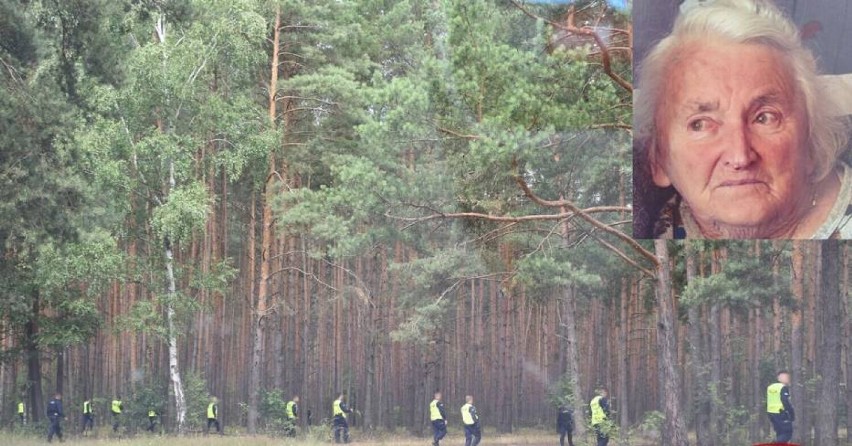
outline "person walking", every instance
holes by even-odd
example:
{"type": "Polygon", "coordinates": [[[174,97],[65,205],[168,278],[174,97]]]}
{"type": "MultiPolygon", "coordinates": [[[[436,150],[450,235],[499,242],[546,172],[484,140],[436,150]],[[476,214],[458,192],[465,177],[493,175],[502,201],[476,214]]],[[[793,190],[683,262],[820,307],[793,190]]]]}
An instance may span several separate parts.
{"type": "Polygon", "coordinates": [[[598,395],[593,398],[590,403],[590,407],[592,416],[592,425],[595,431],[597,442],[597,446],[607,446],[609,441],[609,436],[611,428],[611,423],[609,419],[610,409],[608,399],[608,392],[606,388],[599,388],[598,395]]]}
{"type": "Polygon", "coordinates": [[[49,420],[49,427],[47,439],[48,443],[52,442],[54,435],[58,436],[59,442],[63,441],[61,426],[61,422],[65,415],[64,414],[62,406],[62,398],[61,393],[57,392],[47,406],[46,414],[49,420]]]}
{"type": "Polygon", "coordinates": [[[792,439],[793,433],[793,423],[795,419],[795,414],[790,397],[789,387],[790,385],[790,374],[786,371],[781,370],[777,376],[777,382],[768,386],[767,391],[767,412],[776,435],[775,443],[787,443],[792,439]]]}
{"type": "Polygon", "coordinates": [[[462,422],[463,420],[465,435],[465,446],[477,446],[481,440],[481,430],[479,417],[475,407],[473,404],[473,398],[470,394],[465,397],[466,403],[461,408],[462,422]]]}
{"type": "Polygon", "coordinates": [[[439,390],[434,393],[434,398],[429,405],[430,417],[433,430],[433,446],[439,446],[439,442],[446,436],[447,432],[446,413],[444,404],[441,400],[443,396],[439,390]]]}
{"type": "Polygon", "coordinates": [[[82,427],[81,434],[85,434],[87,428],[89,431],[93,430],[93,425],[94,415],[90,399],[86,399],[83,403],[82,408],[82,427]]]}
{"type": "Polygon", "coordinates": [[[149,424],[146,430],[153,433],[155,431],[156,421],[157,421],[158,415],[157,411],[153,408],[149,408],[148,414],[148,420],[149,424]]]}
{"type": "Polygon", "coordinates": [[[570,404],[565,403],[559,407],[557,419],[557,430],[560,435],[560,446],[565,446],[566,437],[569,446],[574,446],[573,439],[574,421],[573,412],[570,404]]]}
{"type": "Polygon", "coordinates": [[[17,407],[17,414],[21,425],[25,425],[25,404],[23,400],[22,400],[18,402],[17,407]]]}
{"type": "Polygon", "coordinates": [[[291,437],[296,437],[296,428],[298,420],[299,414],[299,409],[298,405],[300,398],[297,394],[285,405],[285,414],[287,422],[285,429],[286,434],[291,437]]]}
{"type": "Polygon", "coordinates": [[[347,414],[352,413],[352,409],[345,403],[345,395],[341,392],[339,392],[338,398],[334,401],[332,410],[333,414],[332,424],[335,443],[350,443],[349,428],[347,418],[347,414]]]}
{"type": "Polygon", "coordinates": [[[119,394],[111,403],[111,411],[113,422],[113,432],[116,433],[118,432],[120,424],[120,420],[123,409],[123,405],[121,396],[119,394]]]}
{"type": "Polygon", "coordinates": [[[214,424],[218,434],[223,435],[220,423],[218,419],[218,401],[217,397],[213,396],[208,406],[207,411],[207,425],[205,435],[209,434],[210,428],[214,424]]]}

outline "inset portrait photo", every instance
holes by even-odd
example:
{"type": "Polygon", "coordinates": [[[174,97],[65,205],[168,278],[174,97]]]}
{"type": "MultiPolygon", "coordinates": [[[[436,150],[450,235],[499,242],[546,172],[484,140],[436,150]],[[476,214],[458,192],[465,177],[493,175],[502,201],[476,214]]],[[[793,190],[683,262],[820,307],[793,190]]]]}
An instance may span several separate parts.
{"type": "Polygon", "coordinates": [[[634,95],[634,234],[637,238],[700,239],[852,239],[852,175],[847,158],[852,102],[852,51],[842,44],[852,35],[852,6],[845,1],[695,0],[678,1],[643,0],[635,2],[636,62],[635,74],[638,88],[634,95]]]}

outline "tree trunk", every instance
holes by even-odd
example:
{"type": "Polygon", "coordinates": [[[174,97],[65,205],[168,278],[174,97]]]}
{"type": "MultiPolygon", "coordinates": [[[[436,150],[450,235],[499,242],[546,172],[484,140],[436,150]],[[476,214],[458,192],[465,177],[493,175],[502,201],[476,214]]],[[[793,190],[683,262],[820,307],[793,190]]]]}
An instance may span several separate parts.
{"type": "MultiPolygon", "coordinates": [[[[843,306],[845,325],[846,323],[845,347],[846,369],[846,412],[847,416],[846,420],[847,444],[852,444],[852,312],[849,311],[852,301],[847,301],[843,306]]],[[[842,253],[843,271],[843,280],[841,290],[849,290],[849,273],[850,261],[849,257],[848,244],[844,244],[841,249],[842,253]]],[[[847,300],[852,296],[852,294],[847,294],[847,300]]]]}
{"type": "MultiPolygon", "coordinates": [[[[577,356],[578,352],[575,312],[575,297],[573,286],[569,284],[564,287],[562,295],[565,302],[562,322],[566,354],[566,372],[574,399],[574,415],[577,420],[581,420],[585,412],[586,402],[583,397],[583,393],[580,387],[580,373],[577,356]]],[[[570,224],[566,218],[562,226],[562,236],[565,248],[569,250],[570,224]]],[[[577,422],[575,426],[575,437],[584,439],[586,428],[585,423],[577,422]]],[[[563,206],[559,209],[563,212],[567,212],[567,208],[563,206]]]]}
{"type": "Polygon", "coordinates": [[[56,356],[56,371],[55,392],[62,394],[64,394],[65,369],[64,352],[64,348],[58,348],[56,356]]]}
{"type": "MultiPolygon", "coordinates": [[[[166,307],[167,315],[168,337],[169,374],[175,401],[175,415],[176,429],[179,434],[183,432],[186,413],[186,406],[179,366],[179,360],[177,342],[177,333],[175,325],[175,311],[170,301],[176,297],[176,284],[173,266],[173,252],[170,242],[166,239],[165,244],[166,266],[168,285],[168,296],[169,302],[166,307]]],[[[170,181],[174,182],[173,174],[170,181]]]]}
{"type": "MultiPolygon", "coordinates": [[[[804,301],[804,261],[803,242],[799,240],[794,240],[791,258],[791,292],[793,299],[793,307],[791,313],[791,363],[793,382],[793,387],[791,394],[793,406],[801,412],[805,411],[804,384],[805,376],[803,357],[803,343],[802,316],[804,301]]],[[[795,438],[805,438],[802,433],[797,433],[795,438]]],[[[803,420],[805,416],[801,416],[799,423],[803,420]]]]}
{"type": "Polygon", "coordinates": [[[818,404],[816,404],[816,419],[815,424],[816,446],[838,446],[838,408],[840,404],[839,394],[840,394],[839,384],[841,377],[841,331],[842,301],[839,284],[840,280],[840,249],[838,240],[826,240],[822,245],[821,259],[822,265],[820,303],[817,307],[820,315],[818,327],[821,335],[818,349],[819,393],[818,404]]]}
{"type": "MultiPolygon", "coordinates": [[[[274,177],[276,166],[275,152],[271,150],[268,157],[268,173],[265,181],[263,197],[261,245],[261,254],[260,277],[258,287],[258,293],[253,321],[255,330],[254,331],[250,377],[247,428],[249,434],[255,434],[257,430],[259,395],[262,380],[261,373],[265,343],[265,321],[268,310],[268,291],[273,239],[272,228],[273,224],[271,202],[276,191],[274,177]]],[[[268,97],[268,115],[271,128],[275,128],[277,111],[277,84],[279,64],[281,17],[280,9],[277,8],[273,30],[273,44],[271,57],[270,78],[268,97]]]]}
{"type": "Polygon", "coordinates": [[[40,302],[40,297],[37,290],[33,298],[31,318],[25,325],[27,364],[28,370],[27,374],[28,410],[29,419],[34,423],[40,421],[41,415],[44,411],[43,401],[42,384],[41,358],[37,343],[38,329],[37,321],[41,311],[40,302]]]}
{"type": "Polygon", "coordinates": [[[680,378],[676,359],[677,346],[675,322],[675,299],[671,286],[671,279],[667,240],[655,240],[655,253],[659,260],[659,266],[657,270],[657,338],[663,385],[661,389],[662,397],[662,405],[665,416],[662,438],[664,446],[687,446],[688,442],[679,395],[680,385],[680,378]]]}
{"type": "MultiPolygon", "coordinates": [[[[692,375],[692,382],[691,391],[695,393],[692,399],[694,412],[697,446],[711,446],[716,444],[715,432],[710,429],[709,418],[711,403],[708,393],[708,387],[709,381],[706,355],[702,348],[701,323],[701,306],[697,303],[693,303],[688,309],[688,336],[690,347],[690,360],[692,375]]],[[[692,250],[690,242],[686,240],[684,249],[686,258],[686,276],[688,284],[694,283],[697,273],[695,254],[692,250]]]]}

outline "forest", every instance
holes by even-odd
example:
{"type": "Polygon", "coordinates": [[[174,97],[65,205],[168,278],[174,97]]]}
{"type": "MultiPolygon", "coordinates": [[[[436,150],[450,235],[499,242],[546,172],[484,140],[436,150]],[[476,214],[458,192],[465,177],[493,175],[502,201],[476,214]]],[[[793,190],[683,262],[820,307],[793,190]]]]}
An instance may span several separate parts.
{"type": "Polygon", "coordinates": [[[430,435],[428,405],[435,390],[442,390],[454,425],[465,396],[473,394],[486,431],[505,434],[534,428],[553,432],[558,404],[573,406],[579,439],[588,431],[588,404],[598,386],[608,387],[619,444],[738,445],[770,439],[764,392],[781,368],[792,372],[798,443],[839,446],[852,426],[852,319],[848,289],[852,251],[839,241],[664,242],[632,240],[632,28],[628,3],[579,0],[570,5],[514,0],[0,0],[0,430],[15,430],[18,402],[25,402],[28,426],[41,436],[47,401],[59,391],[74,418],[85,399],[92,399],[99,426],[108,424],[109,401],[122,395],[128,419],[141,419],[154,406],[167,432],[181,435],[201,432],[207,401],[216,395],[225,431],[281,435],[285,402],[297,394],[317,425],[328,419],[338,391],[349,396],[355,432],[390,432],[419,437],[430,435]]]}

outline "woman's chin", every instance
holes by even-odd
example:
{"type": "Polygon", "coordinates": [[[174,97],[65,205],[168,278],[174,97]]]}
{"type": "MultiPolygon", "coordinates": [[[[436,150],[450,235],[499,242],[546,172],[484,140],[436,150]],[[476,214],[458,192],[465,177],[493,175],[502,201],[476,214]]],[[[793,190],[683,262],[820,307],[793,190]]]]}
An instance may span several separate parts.
{"type": "Polygon", "coordinates": [[[774,208],[748,203],[744,203],[733,206],[729,206],[722,212],[714,213],[713,217],[707,222],[710,224],[703,224],[699,219],[699,225],[704,229],[709,229],[709,232],[721,235],[715,238],[774,238],[780,236],[786,226],[794,228],[795,224],[785,225],[778,217],[780,213],[774,208]]]}

